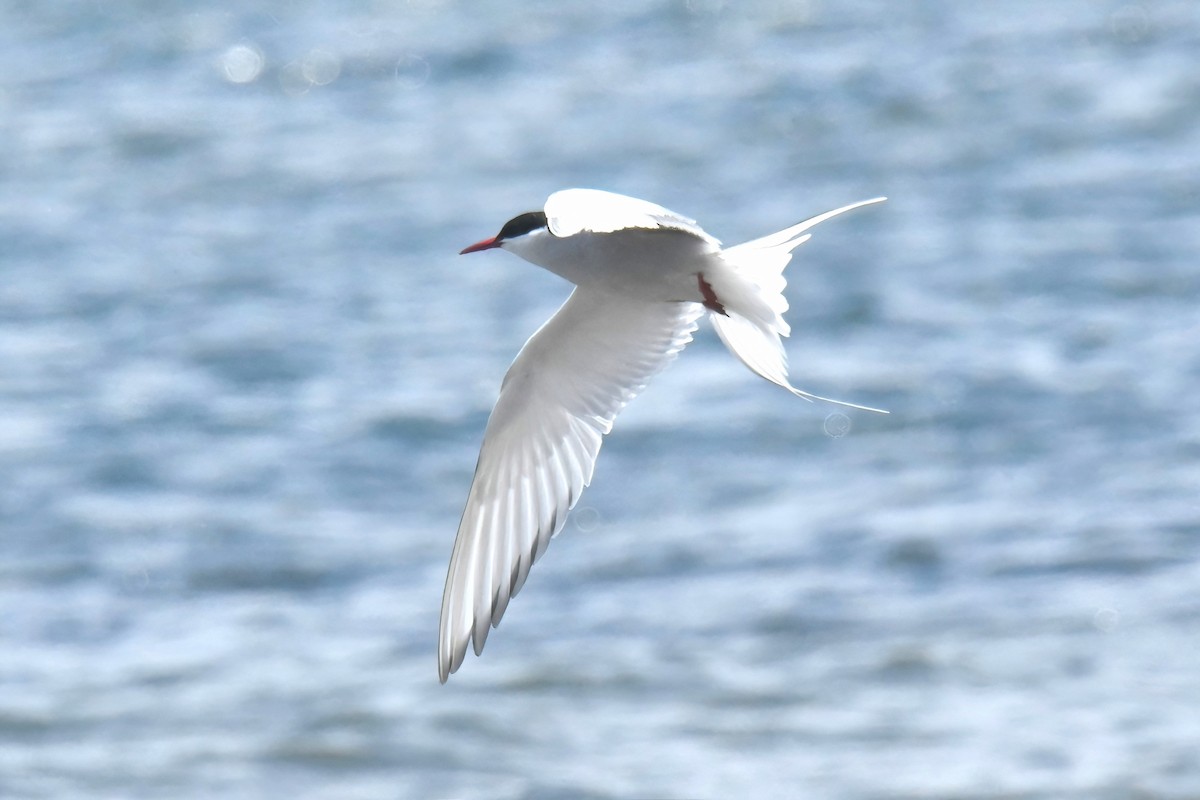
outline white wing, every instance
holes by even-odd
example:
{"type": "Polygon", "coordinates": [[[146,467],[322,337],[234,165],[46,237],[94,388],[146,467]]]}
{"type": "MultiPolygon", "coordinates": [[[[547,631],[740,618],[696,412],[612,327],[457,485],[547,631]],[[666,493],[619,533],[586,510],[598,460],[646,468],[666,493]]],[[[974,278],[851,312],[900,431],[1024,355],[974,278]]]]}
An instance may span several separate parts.
{"type": "Polygon", "coordinates": [[[695,221],[650,202],[614,193],[591,189],[568,189],[553,193],[544,205],[550,232],[559,237],[567,237],[581,232],[608,233],[630,228],[679,230],[696,235],[715,244],[720,243],[704,231],[695,221]]]}
{"type": "Polygon", "coordinates": [[[641,302],[590,288],[578,288],[548,322],[527,342],[508,371],[488,424],[470,492],[454,545],[442,602],[439,643],[439,676],[442,683],[461,665],[470,640],[477,655],[482,651],[490,627],[498,625],[508,603],[524,583],[531,565],[541,556],[590,479],[603,435],[608,433],[618,412],[689,343],[703,309],[699,303],[641,302]]]}

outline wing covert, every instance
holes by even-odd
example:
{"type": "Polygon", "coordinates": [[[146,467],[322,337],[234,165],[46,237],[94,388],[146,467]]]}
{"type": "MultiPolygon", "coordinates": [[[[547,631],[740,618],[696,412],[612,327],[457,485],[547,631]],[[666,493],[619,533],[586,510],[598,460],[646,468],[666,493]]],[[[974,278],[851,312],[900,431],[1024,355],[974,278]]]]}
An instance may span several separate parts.
{"type": "Polygon", "coordinates": [[[549,197],[545,205],[548,228],[554,236],[565,237],[583,232],[608,233],[631,228],[677,230],[690,233],[715,244],[720,243],[707,233],[693,220],[647,201],[601,190],[587,189],[569,189],[556,192],[549,197]]]}

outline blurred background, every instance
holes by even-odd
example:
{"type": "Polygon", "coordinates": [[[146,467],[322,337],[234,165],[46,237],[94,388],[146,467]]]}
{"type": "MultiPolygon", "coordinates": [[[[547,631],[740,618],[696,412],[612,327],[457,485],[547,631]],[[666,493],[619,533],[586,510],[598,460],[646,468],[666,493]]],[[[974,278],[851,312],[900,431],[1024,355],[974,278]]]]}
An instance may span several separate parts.
{"type": "Polygon", "coordinates": [[[464,1],[122,3],[47,1],[0,4],[0,796],[7,798],[935,798],[1200,798],[1200,270],[1200,6],[1194,2],[680,1],[594,3],[464,1]],[[458,259],[457,251],[568,185],[603,188],[649,199],[696,219],[727,244],[764,234],[844,203],[886,193],[890,202],[823,224],[789,267],[794,382],[803,389],[891,409],[886,417],[805,403],[750,375],[704,325],[694,344],[618,420],[588,493],[478,658],[440,687],[434,653],[442,582],[487,414],[512,356],[569,292],[562,281],[501,252],[458,259]]]}

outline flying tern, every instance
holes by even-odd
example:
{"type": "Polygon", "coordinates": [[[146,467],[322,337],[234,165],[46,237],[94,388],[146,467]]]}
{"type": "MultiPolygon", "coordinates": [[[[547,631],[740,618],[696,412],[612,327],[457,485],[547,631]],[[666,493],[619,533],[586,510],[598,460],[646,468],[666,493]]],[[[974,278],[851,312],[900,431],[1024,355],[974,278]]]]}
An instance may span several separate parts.
{"type": "Polygon", "coordinates": [[[790,385],[781,337],[789,336],[783,270],[815,225],[849,211],[886,200],[880,197],[846,205],[753,241],[725,248],[693,220],[646,201],[594,189],[568,189],[551,194],[542,210],[520,214],[507,222],[496,235],[465,248],[461,254],[504,249],[571,282],[576,286],[562,307],[526,342],[508,371],[487,425],[472,484],[453,548],[441,608],[438,660],[439,678],[442,683],[463,663],[469,642],[479,656],[491,628],[498,625],[506,609],[589,482],[601,444],[619,412],[690,342],[700,317],[706,313],[726,347],[753,372],[800,397],[883,413],[880,409],[820,397],[790,385]]]}

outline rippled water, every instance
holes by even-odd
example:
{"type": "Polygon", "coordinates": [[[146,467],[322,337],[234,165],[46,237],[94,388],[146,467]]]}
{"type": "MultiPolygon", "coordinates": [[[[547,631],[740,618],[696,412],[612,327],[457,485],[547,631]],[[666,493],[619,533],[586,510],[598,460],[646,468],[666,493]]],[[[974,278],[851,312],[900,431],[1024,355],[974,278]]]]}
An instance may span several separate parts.
{"type": "Polygon", "coordinates": [[[1194,3],[690,2],[584,4],[300,3],[22,3],[0,10],[0,796],[18,798],[727,798],[1190,798],[1200,795],[1200,357],[1200,70],[1200,13],[1194,3]],[[708,331],[620,418],[582,503],[478,658],[440,687],[434,649],[442,579],[487,412],[510,358],[567,293],[560,281],[505,254],[453,255],[558,188],[578,184],[639,195],[694,217],[727,243],[763,234],[845,202],[887,193],[891,202],[824,225],[790,268],[793,373],[802,388],[891,408],[888,418],[803,403],[745,372],[708,331]]]}

